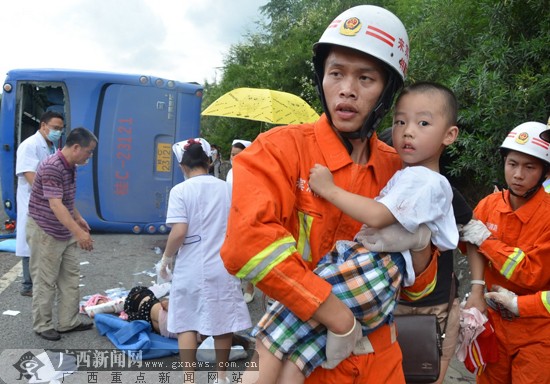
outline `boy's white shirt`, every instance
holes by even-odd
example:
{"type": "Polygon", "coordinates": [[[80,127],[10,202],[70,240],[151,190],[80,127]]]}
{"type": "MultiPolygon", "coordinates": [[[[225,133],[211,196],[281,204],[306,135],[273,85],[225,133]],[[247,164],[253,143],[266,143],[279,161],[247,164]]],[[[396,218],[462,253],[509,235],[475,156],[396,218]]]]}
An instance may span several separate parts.
{"type": "MultiPolygon", "coordinates": [[[[426,224],[432,233],[431,242],[442,251],[455,249],[458,243],[459,237],[452,205],[453,192],[448,180],[440,174],[422,166],[412,166],[400,170],[391,178],[375,200],[380,202],[386,206],[405,229],[413,233],[417,231],[420,224],[426,224]]],[[[404,280],[404,286],[409,286],[414,283],[415,275],[412,263],[412,258],[409,250],[404,250],[402,253],[405,260],[407,273],[404,280]]]]}

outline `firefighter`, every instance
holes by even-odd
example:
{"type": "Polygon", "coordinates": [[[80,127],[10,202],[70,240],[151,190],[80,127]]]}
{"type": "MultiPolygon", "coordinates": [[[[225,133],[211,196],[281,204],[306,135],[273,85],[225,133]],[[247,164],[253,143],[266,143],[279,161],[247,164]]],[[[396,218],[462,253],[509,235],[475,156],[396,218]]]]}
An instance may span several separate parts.
{"type": "Polygon", "coordinates": [[[487,364],[477,383],[550,383],[547,368],[550,364],[550,328],[548,295],[546,291],[550,290],[550,269],[545,266],[550,260],[550,197],[542,186],[550,169],[549,128],[542,123],[528,122],[515,127],[504,140],[500,149],[504,160],[504,173],[508,188],[492,194],[482,199],[473,212],[479,221],[472,221],[464,229],[460,239],[476,245],[485,259],[485,282],[489,291],[501,292],[501,287],[526,298],[517,299],[515,310],[505,298],[489,293],[488,298],[496,299],[520,316],[510,316],[509,312],[498,305],[488,311],[497,335],[499,357],[497,362],[487,364]]]}
{"type": "MultiPolygon", "coordinates": [[[[409,59],[408,36],[402,23],[394,14],[380,7],[361,5],[347,10],[335,18],[314,46],[313,62],[317,86],[324,111],[316,123],[279,127],[261,134],[248,149],[233,160],[233,197],[226,237],[221,254],[227,269],[238,277],[250,281],[270,297],[278,300],[303,320],[314,319],[325,325],[335,337],[327,342],[327,349],[348,355],[354,350],[353,354],[333,369],[317,368],[305,381],[312,383],[404,383],[401,352],[397,343],[394,324],[385,324],[358,342],[344,335],[354,335],[355,320],[352,313],[331,291],[331,285],[312,272],[318,262],[332,247],[336,240],[352,240],[362,225],[313,193],[308,185],[309,171],[317,163],[327,166],[332,173],[336,184],[351,192],[373,198],[401,166],[401,160],[394,150],[377,139],[375,129],[391,106],[395,94],[403,86],[409,59]]],[[[408,288],[407,297],[420,298],[432,291],[437,267],[437,259],[429,246],[425,246],[422,257],[415,257],[416,284],[408,288]]],[[[404,241],[418,242],[418,238],[394,227],[400,233],[394,238],[404,241]]]]}

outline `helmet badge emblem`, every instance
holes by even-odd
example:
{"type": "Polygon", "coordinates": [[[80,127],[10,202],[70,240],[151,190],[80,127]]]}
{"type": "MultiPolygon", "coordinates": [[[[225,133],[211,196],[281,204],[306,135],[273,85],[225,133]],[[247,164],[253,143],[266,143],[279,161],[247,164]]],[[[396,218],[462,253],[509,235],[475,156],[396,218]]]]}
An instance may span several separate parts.
{"type": "Polygon", "coordinates": [[[526,144],[529,139],[529,134],[526,132],[521,132],[515,139],[515,141],[519,144],[526,144]]]}
{"type": "Polygon", "coordinates": [[[352,17],[348,19],[340,26],[340,33],[343,35],[349,36],[353,36],[357,34],[360,30],[362,26],[361,21],[356,17],[352,17]]]}

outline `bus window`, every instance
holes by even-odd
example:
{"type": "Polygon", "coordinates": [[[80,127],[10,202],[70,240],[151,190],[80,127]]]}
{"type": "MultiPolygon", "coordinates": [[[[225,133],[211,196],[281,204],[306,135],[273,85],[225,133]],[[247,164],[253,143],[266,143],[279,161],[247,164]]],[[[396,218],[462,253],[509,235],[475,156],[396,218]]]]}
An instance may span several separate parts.
{"type": "Polygon", "coordinates": [[[46,82],[42,83],[38,82],[19,82],[18,98],[17,105],[17,115],[15,131],[16,135],[16,145],[18,146],[22,141],[31,136],[38,130],[39,126],[40,118],[44,112],[52,110],[61,113],[65,119],[65,125],[69,126],[67,113],[68,109],[66,93],[65,88],[63,83],[58,83],[46,82]]]}

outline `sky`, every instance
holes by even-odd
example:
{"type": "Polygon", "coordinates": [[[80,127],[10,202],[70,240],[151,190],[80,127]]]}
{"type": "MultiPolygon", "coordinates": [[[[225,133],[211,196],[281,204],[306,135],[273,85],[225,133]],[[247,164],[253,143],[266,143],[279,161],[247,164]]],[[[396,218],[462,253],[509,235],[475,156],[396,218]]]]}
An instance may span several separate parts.
{"type": "Polygon", "coordinates": [[[204,84],[205,80],[212,82],[221,79],[223,62],[231,45],[245,41],[247,33],[254,32],[261,17],[259,8],[269,0],[37,0],[5,0],[0,4],[0,14],[2,18],[2,38],[0,42],[0,76],[4,76],[12,68],[66,68],[141,74],[162,77],[166,79],[204,84]]]}

